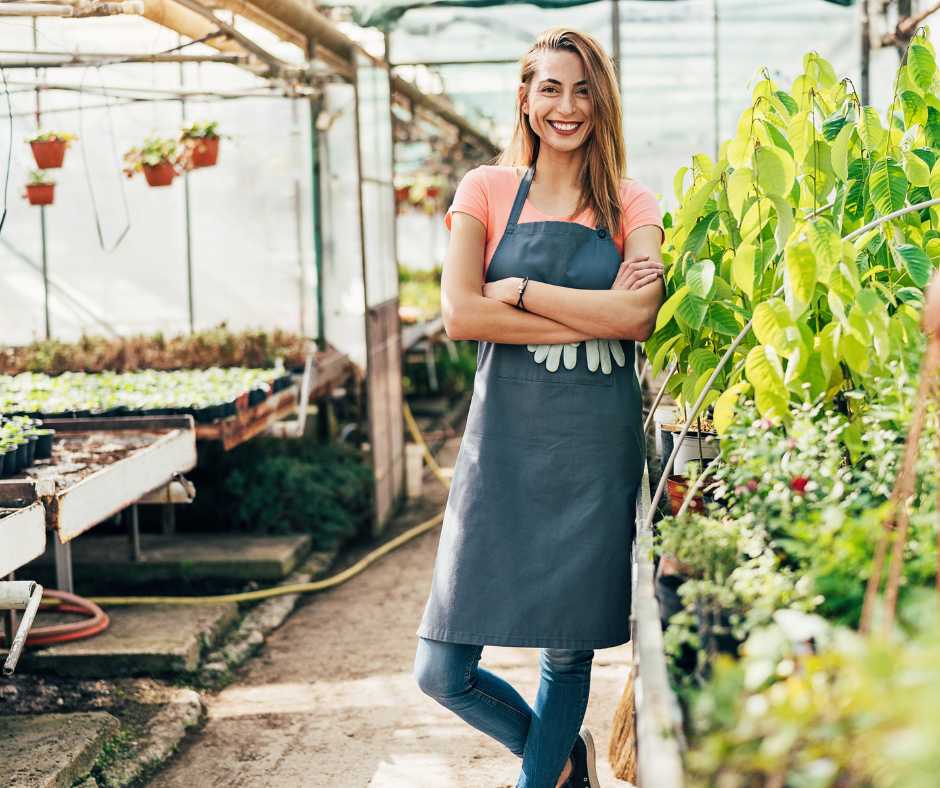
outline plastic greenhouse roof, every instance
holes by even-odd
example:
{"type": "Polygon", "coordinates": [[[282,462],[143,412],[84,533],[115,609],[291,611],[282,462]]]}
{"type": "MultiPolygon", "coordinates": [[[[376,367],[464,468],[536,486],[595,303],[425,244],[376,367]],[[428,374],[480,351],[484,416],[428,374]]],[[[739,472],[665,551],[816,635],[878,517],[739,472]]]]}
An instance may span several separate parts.
{"type": "MultiPolygon", "coordinates": [[[[589,4],[597,0],[371,0],[371,2],[359,2],[351,4],[345,0],[327,0],[319,5],[350,7],[356,23],[364,27],[376,27],[380,28],[391,27],[410,9],[432,7],[455,7],[484,8],[507,5],[532,5],[545,9],[557,9],[589,4]]],[[[854,5],[855,0],[821,0],[835,5],[848,6],[854,5]]],[[[664,0],[644,0],[648,2],[661,2],[664,0]]],[[[670,0],[675,3],[681,0],[670,0]]]]}

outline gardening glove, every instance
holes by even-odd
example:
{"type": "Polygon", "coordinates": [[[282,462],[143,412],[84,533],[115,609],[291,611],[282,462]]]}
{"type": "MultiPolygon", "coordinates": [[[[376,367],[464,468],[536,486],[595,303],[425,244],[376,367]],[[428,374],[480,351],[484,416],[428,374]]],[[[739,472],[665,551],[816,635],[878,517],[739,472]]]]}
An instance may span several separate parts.
{"type": "Polygon", "coordinates": [[[563,354],[565,367],[570,370],[575,367],[577,359],[577,348],[581,342],[573,342],[575,343],[528,345],[527,349],[535,354],[534,359],[536,363],[546,363],[546,369],[551,372],[556,372],[563,354]]]}
{"type": "Polygon", "coordinates": [[[624,352],[619,340],[590,339],[585,341],[588,367],[593,372],[597,370],[599,364],[604,374],[612,374],[611,360],[612,355],[618,366],[624,367],[626,361],[624,352]]]}

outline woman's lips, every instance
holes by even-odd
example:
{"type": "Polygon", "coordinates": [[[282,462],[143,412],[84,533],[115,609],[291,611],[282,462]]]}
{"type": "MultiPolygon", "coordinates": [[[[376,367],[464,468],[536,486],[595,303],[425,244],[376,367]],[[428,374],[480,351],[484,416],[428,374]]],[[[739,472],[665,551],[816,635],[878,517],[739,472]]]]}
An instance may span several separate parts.
{"type": "Polygon", "coordinates": [[[563,136],[570,136],[576,133],[582,124],[582,122],[570,123],[563,123],[549,120],[547,122],[553,129],[557,133],[563,136]]]}

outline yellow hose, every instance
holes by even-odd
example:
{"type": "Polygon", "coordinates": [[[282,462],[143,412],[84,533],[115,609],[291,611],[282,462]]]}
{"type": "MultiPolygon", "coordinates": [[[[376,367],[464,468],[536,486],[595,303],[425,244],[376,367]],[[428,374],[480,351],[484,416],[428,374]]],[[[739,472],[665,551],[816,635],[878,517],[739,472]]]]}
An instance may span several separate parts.
{"type": "MultiPolygon", "coordinates": [[[[307,583],[287,585],[256,591],[225,595],[197,597],[163,597],[151,596],[129,597],[96,597],[89,600],[100,605],[134,605],[153,604],[198,605],[255,601],[292,594],[320,591],[340,585],[363,571],[376,561],[409,541],[439,525],[445,516],[443,511],[433,518],[418,525],[371,552],[347,570],[327,579],[307,583]]],[[[446,488],[450,489],[450,481],[443,473],[424,442],[407,402],[403,402],[403,413],[415,442],[423,448],[426,460],[436,476],[446,488]]]]}

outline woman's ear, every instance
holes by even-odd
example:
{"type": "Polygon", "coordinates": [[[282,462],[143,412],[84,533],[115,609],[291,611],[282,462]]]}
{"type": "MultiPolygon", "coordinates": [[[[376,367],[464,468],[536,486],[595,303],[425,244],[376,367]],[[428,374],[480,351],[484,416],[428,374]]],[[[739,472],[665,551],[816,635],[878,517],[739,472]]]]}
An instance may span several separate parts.
{"type": "Polygon", "coordinates": [[[529,115],[528,99],[528,95],[527,86],[523,84],[519,86],[519,95],[521,110],[525,115],[529,115]]]}

